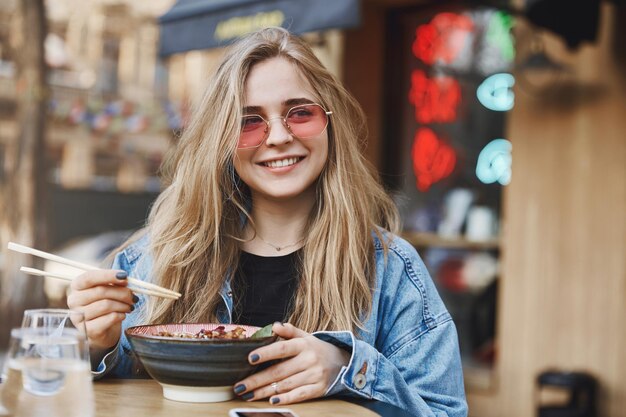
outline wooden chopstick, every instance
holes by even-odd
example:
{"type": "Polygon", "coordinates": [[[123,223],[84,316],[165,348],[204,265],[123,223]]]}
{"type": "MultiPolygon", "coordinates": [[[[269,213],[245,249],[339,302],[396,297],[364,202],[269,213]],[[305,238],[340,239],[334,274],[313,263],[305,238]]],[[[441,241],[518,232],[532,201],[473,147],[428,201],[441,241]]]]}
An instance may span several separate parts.
{"type": "MultiPolygon", "coordinates": [[[[20,270],[21,271],[31,275],[61,279],[68,281],[72,281],[75,277],[74,275],[64,273],[56,272],[50,272],[28,267],[21,267],[20,270]]],[[[175,300],[179,298],[178,296],[168,294],[161,292],[154,291],[146,289],[133,287],[129,286],[128,288],[134,292],[143,294],[153,296],[171,299],[175,300]]]]}
{"type": "MultiPolygon", "coordinates": [[[[28,254],[70,266],[87,271],[90,270],[100,270],[101,268],[68,259],[42,251],[12,242],[8,242],[8,249],[14,251],[28,254]]],[[[154,293],[159,292],[180,298],[181,294],[172,290],[147,282],[135,278],[129,277],[127,279],[129,283],[136,287],[144,288],[154,293]]]]}

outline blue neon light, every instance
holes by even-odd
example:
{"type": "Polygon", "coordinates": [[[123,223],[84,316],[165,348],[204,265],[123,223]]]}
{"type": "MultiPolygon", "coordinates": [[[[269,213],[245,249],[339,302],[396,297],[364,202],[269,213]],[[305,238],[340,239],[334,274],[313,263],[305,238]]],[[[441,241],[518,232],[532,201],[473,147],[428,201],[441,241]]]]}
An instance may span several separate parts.
{"type": "Polygon", "coordinates": [[[511,169],[512,155],[511,157],[512,144],[507,139],[495,139],[486,145],[481,151],[478,157],[476,168],[476,174],[479,180],[486,184],[497,182],[503,185],[509,184],[511,179],[511,169]]]}
{"type": "Polygon", "coordinates": [[[515,79],[511,74],[505,73],[497,73],[499,74],[494,74],[484,80],[478,87],[476,92],[478,100],[480,101],[482,105],[491,110],[498,111],[507,111],[513,108],[514,104],[514,92],[511,90],[515,83],[515,79]]]}

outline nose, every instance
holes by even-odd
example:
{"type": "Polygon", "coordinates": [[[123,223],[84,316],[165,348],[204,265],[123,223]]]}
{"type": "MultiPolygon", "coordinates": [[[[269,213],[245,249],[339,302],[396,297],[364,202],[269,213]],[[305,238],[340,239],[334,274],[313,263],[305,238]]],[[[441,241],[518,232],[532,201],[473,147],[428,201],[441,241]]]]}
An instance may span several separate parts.
{"type": "Polygon", "coordinates": [[[269,128],[268,135],[265,142],[267,146],[275,146],[291,142],[293,141],[293,137],[291,133],[285,124],[283,117],[278,116],[268,120],[269,128]]]}

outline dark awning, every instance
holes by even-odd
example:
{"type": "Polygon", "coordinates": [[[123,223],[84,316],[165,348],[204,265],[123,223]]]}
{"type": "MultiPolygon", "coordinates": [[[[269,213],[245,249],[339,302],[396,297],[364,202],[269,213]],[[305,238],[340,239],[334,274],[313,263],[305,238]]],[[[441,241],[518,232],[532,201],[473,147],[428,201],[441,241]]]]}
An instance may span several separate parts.
{"type": "Polygon", "coordinates": [[[181,52],[224,46],[243,34],[268,26],[282,26],[294,33],[302,33],[326,29],[355,27],[360,21],[360,0],[178,0],[170,10],[159,18],[160,28],[160,42],[159,55],[165,56],[181,52]]]}

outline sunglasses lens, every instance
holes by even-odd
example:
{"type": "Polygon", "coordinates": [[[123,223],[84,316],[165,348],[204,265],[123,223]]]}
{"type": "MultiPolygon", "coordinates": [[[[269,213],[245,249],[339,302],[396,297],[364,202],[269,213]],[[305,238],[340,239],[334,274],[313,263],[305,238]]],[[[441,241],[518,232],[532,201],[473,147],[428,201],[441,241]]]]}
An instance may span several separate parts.
{"type": "MultiPolygon", "coordinates": [[[[325,110],[320,106],[316,104],[308,104],[291,108],[285,117],[287,127],[294,136],[300,139],[307,139],[318,135],[323,132],[328,123],[328,117],[325,110]]],[[[267,137],[268,129],[268,123],[260,115],[248,115],[243,117],[242,116],[241,131],[238,144],[238,148],[250,148],[259,146],[267,137]]]]}
{"type": "Polygon", "coordinates": [[[266,122],[259,116],[253,115],[249,116],[244,116],[242,119],[241,134],[240,134],[238,147],[241,148],[256,147],[264,140],[267,128],[266,122]]]}
{"type": "Polygon", "coordinates": [[[318,135],[323,132],[327,125],[328,121],[326,113],[319,105],[310,105],[304,105],[291,108],[286,117],[286,120],[290,130],[296,137],[305,139],[318,135]]]}

